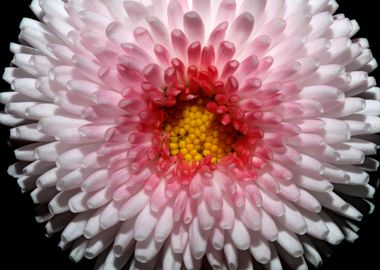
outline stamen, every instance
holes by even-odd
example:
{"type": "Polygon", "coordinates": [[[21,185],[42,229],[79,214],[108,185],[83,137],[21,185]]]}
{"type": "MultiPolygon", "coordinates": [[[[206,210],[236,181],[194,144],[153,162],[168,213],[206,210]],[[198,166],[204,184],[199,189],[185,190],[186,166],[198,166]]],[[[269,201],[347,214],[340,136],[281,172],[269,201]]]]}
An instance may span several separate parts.
{"type": "Polygon", "coordinates": [[[190,102],[184,102],[167,109],[167,118],[164,123],[164,131],[170,135],[169,147],[171,156],[181,155],[188,162],[199,162],[204,158],[210,156],[213,164],[218,163],[220,159],[233,152],[233,143],[238,135],[238,132],[231,127],[223,125],[217,118],[215,114],[208,111],[205,105],[208,101],[202,98],[199,98],[190,102]]]}

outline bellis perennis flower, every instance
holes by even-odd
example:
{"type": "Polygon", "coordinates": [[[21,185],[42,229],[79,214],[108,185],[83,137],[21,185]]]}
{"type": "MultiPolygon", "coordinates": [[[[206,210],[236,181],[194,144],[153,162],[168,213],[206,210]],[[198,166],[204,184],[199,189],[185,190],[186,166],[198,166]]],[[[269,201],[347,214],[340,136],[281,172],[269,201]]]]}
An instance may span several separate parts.
{"type": "Polygon", "coordinates": [[[366,39],[350,39],[359,29],[358,24],[335,12],[339,5],[333,0],[146,0],[34,0],[30,6],[39,20],[22,19],[20,39],[24,45],[11,44],[14,66],[5,70],[4,79],[10,83],[13,91],[1,94],[1,102],[7,105],[0,117],[0,122],[12,126],[11,139],[24,142],[24,146],[14,151],[18,162],[10,167],[9,173],[17,178],[22,190],[29,191],[35,203],[39,204],[37,220],[45,223],[49,235],[63,230],[60,247],[71,249],[70,257],[76,261],[98,257],[98,269],[120,269],[127,265],[131,269],[199,269],[208,264],[214,269],[253,269],[253,264],[263,264],[268,269],[281,269],[280,257],[293,269],[307,269],[307,263],[318,266],[326,243],[335,244],[356,238],[357,225],[352,222],[362,219],[363,206],[374,207],[368,199],[373,197],[374,189],[369,183],[368,171],[376,170],[379,162],[366,156],[376,154],[380,128],[380,89],[375,88],[375,80],[367,74],[377,67],[366,39]]]}

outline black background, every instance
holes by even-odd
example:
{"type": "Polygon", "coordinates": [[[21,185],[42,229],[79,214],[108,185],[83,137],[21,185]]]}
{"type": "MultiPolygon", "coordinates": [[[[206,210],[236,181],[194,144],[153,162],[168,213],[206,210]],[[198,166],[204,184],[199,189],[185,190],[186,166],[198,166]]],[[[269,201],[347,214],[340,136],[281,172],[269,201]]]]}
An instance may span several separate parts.
{"type": "MultiPolygon", "coordinates": [[[[13,155],[7,144],[8,131],[6,127],[0,126],[0,196],[1,202],[0,209],[0,245],[1,249],[0,256],[2,269],[21,269],[25,268],[34,269],[91,269],[94,262],[86,261],[77,264],[73,263],[68,259],[67,254],[63,252],[57,247],[58,237],[46,238],[43,226],[36,223],[33,215],[34,207],[27,194],[21,194],[17,182],[6,174],[6,169],[13,159],[13,155]]],[[[380,255],[378,246],[380,238],[380,201],[378,195],[376,201],[377,208],[374,214],[364,219],[360,233],[360,238],[353,244],[344,243],[337,248],[333,256],[326,260],[321,270],[340,269],[380,269],[380,255]]],[[[28,7],[31,0],[16,0],[14,1],[2,1],[0,8],[0,30],[0,55],[1,59],[0,72],[10,63],[12,56],[9,50],[9,43],[17,41],[19,23],[23,17],[33,17],[28,7]]],[[[369,39],[373,53],[379,60],[380,56],[379,21],[380,11],[377,7],[377,1],[364,0],[360,1],[354,0],[339,0],[340,6],[339,13],[345,13],[347,17],[356,19],[362,28],[358,36],[365,37],[369,39]]],[[[0,81],[1,91],[5,91],[10,88],[5,82],[0,81]]],[[[379,79],[378,71],[372,74],[379,79]]]]}

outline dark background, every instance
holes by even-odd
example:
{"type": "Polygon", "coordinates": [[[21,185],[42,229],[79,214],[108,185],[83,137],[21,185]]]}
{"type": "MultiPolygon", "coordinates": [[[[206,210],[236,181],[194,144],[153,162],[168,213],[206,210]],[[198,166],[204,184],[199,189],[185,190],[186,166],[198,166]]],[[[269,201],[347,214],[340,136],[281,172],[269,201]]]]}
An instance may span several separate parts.
{"type": "MultiPolygon", "coordinates": [[[[15,180],[6,174],[7,167],[13,161],[13,155],[7,144],[8,131],[6,127],[0,126],[0,182],[1,215],[0,224],[1,228],[0,243],[2,250],[0,256],[2,266],[9,265],[5,269],[20,269],[24,268],[35,269],[92,269],[93,262],[85,261],[78,264],[72,263],[68,258],[68,254],[63,252],[57,247],[59,237],[46,238],[43,226],[36,223],[33,214],[35,207],[27,194],[22,194],[15,180]]],[[[325,260],[324,266],[320,270],[341,269],[380,269],[379,247],[380,231],[380,201],[378,195],[376,201],[377,208],[374,214],[364,219],[360,233],[360,237],[354,244],[342,243],[331,258],[325,260]]],[[[8,48],[10,42],[16,42],[19,31],[18,26],[22,18],[33,16],[28,7],[31,0],[2,1],[0,8],[1,15],[0,54],[0,73],[10,63],[12,56],[8,48]]],[[[370,42],[375,57],[380,58],[379,20],[380,15],[377,6],[377,1],[364,0],[360,1],[354,0],[339,0],[340,6],[339,13],[345,13],[347,17],[356,19],[362,27],[359,36],[368,38],[370,42]]],[[[10,88],[5,82],[0,81],[1,91],[5,91],[10,88]]],[[[374,72],[375,77],[379,78],[379,72],[374,72]]]]}

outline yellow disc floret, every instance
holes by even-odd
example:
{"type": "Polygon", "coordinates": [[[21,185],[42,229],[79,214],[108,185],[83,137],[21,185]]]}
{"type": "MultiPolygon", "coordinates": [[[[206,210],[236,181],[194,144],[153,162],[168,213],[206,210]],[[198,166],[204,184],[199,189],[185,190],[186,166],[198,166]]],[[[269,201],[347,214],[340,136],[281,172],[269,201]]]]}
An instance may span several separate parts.
{"type": "Polygon", "coordinates": [[[169,148],[171,156],[174,156],[181,153],[184,159],[189,162],[198,162],[207,156],[211,156],[211,162],[214,164],[233,150],[232,145],[235,139],[235,134],[230,132],[228,127],[223,126],[222,124],[218,122],[216,116],[208,111],[205,107],[203,99],[198,99],[196,101],[179,105],[167,112],[167,118],[164,124],[164,131],[170,134],[169,148]]]}

